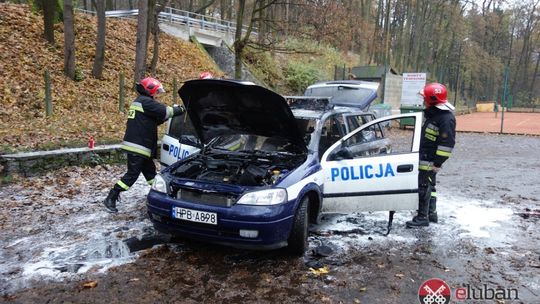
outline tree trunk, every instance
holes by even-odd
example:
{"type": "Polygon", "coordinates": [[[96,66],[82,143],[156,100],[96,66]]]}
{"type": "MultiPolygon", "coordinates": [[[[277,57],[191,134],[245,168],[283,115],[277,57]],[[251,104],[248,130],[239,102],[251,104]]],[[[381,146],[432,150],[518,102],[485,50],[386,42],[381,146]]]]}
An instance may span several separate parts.
{"type": "Polygon", "coordinates": [[[40,0],[42,1],[43,9],[44,31],[44,37],[50,44],[54,44],[55,43],[54,34],[54,17],[56,5],[55,0],[40,0]]]}
{"type": "Polygon", "coordinates": [[[232,1],[233,0],[230,0],[229,3],[228,9],[227,12],[227,18],[225,19],[229,20],[232,20],[233,18],[233,5],[234,5],[232,1]]]}
{"type": "Polygon", "coordinates": [[[102,76],[102,72],[104,64],[105,56],[105,48],[106,28],[105,7],[103,1],[99,0],[93,0],[93,3],[96,8],[97,18],[97,29],[96,48],[95,57],[93,65],[92,74],[95,78],[100,79],[102,76]]]}
{"type": "Polygon", "coordinates": [[[146,44],[145,49],[148,50],[148,46],[150,38],[150,34],[152,33],[152,26],[153,28],[155,14],[154,13],[156,9],[156,0],[149,0],[145,1],[149,4],[147,4],[148,9],[147,14],[147,25],[146,30],[147,28],[146,39],[146,44]]]}
{"type": "Polygon", "coordinates": [[[160,30],[158,24],[158,15],[163,11],[165,7],[169,6],[171,0],[167,0],[163,1],[158,1],[158,5],[155,10],[154,13],[152,26],[153,46],[153,51],[150,68],[150,73],[155,74],[159,57],[159,51],[160,39],[159,41],[160,30]]]}
{"type": "Polygon", "coordinates": [[[225,0],[220,0],[220,19],[225,19],[225,14],[226,10],[225,9],[226,7],[225,0]]]}
{"type": "Polygon", "coordinates": [[[73,80],[75,79],[75,41],[74,24],[73,7],[72,0],[64,0],[64,51],[64,72],[67,76],[73,80]]]}
{"type": "Polygon", "coordinates": [[[135,84],[139,81],[144,78],[146,69],[146,61],[147,51],[146,47],[147,43],[147,30],[148,8],[148,1],[139,1],[139,12],[137,26],[136,53],[135,59],[134,80],[135,84]]]}
{"type": "Polygon", "coordinates": [[[243,18],[245,10],[246,0],[239,0],[238,3],[237,17],[236,26],[235,40],[234,44],[235,56],[235,79],[241,79],[242,75],[242,65],[241,60],[243,51],[245,46],[244,41],[242,36],[243,18]]]}

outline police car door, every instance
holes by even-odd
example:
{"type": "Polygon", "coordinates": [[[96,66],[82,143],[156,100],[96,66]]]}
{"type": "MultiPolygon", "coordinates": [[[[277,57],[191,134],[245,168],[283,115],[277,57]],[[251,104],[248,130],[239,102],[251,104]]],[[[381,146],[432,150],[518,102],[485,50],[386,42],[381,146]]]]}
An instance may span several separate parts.
{"type": "Polygon", "coordinates": [[[324,177],[323,212],[348,212],[397,210],[416,209],[418,201],[418,175],[419,153],[422,113],[411,113],[384,117],[370,122],[354,130],[328,148],[321,158],[321,164],[324,177]],[[401,128],[405,119],[412,128],[401,128]]]}
{"type": "Polygon", "coordinates": [[[184,114],[170,118],[167,123],[167,133],[162,137],[162,141],[160,155],[160,161],[162,164],[167,166],[194,153],[200,152],[200,144],[189,119],[186,112],[184,114]]]}

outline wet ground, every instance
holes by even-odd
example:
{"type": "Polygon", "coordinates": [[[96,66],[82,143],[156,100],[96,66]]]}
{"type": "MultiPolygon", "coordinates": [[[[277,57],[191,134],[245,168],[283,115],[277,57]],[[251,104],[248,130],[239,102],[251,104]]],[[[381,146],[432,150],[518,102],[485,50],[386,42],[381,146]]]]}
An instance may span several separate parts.
{"type": "Polygon", "coordinates": [[[67,168],[39,177],[21,180],[0,189],[0,301],[15,303],[54,303],[65,302],[88,303],[255,303],[417,303],[419,286],[427,279],[436,277],[446,281],[453,290],[459,287],[482,289],[502,290],[517,289],[519,300],[481,301],[460,301],[464,303],[538,303],[540,296],[540,236],[539,137],[485,135],[460,133],[454,155],[438,176],[439,208],[439,223],[425,229],[409,230],[404,227],[412,212],[397,212],[392,233],[385,238],[387,213],[365,213],[346,215],[326,215],[321,224],[310,228],[310,251],[300,258],[290,257],[284,251],[253,252],[171,238],[155,233],[146,217],[144,194],[149,190],[141,178],[129,192],[124,194],[118,215],[105,213],[99,204],[110,187],[122,173],[122,166],[100,166],[93,168],[67,168]]]}

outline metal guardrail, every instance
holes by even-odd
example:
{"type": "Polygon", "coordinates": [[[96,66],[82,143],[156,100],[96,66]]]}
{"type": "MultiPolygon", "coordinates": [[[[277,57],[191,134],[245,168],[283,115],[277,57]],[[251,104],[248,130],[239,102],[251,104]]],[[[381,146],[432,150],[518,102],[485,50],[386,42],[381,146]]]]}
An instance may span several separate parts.
{"type": "MultiPolygon", "coordinates": [[[[236,30],[236,22],[234,22],[204,15],[177,9],[170,7],[166,7],[158,16],[160,22],[169,22],[175,24],[186,26],[190,28],[195,28],[224,33],[230,33],[234,34],[236,30]]],[[[105,14],[107,18],[129,18],[138,15],[138,9],[131,10],[122,10],[106,11],[105,14]]],[[[79,11],[88,14],[95,15],[97,12],[80,9],[76,9],[79,11]]],[[[257,28],[253,27],[251,35],[257,36],[257,28]]],[[[242,30],[244,33],[248,31],[248,26],[243,25],[242,30]]]]}

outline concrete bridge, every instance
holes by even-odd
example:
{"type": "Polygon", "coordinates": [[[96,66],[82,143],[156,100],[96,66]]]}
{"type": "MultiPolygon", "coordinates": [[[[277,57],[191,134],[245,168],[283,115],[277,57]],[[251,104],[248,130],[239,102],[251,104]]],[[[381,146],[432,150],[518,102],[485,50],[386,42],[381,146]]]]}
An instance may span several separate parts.
{"type": "MultiPolygon", "coordinates": [[[[234,43],[237,23],[209,16],[198,14],[169,7],[166,7],[158,16],[159,26],[160,30],[172,36],[188,41],[194,36],[198,42],[203,45],[206,51],[228,78],[234,78],[234,53],[230,46],[234,43]]],[[[105,11],[106,18],[135,18],[138,14],[138,9],[131,10],[123,10],[105,11]]],[[[243,63],[241,79],[248,80],[264,86],[267,86],[255,77],[243,63]]],[[[253,28],[251,32],[251,37],[254,38],[258,37],[257,28],[253,28]]],[[[95,15],[95,11],[90,11],[78,9],[78,11],[89,14],[95,15]]],[[[248,31],[248,26],[243,25],[242,30],[244,34],[248,31]]]]}
{"type": "MultiPolygon", "coordinates": [[[[185,40],[189,40],[191,36],[195,36],[202,45],[218,47],[222,46],[222,42],[226,42],[229,46],[233,44],[237,25],[236,22],[226,20],[177,9],[170,7],[166,7],[158,16],[159,25],[161,30],[171,35],[185,40]]],[[[123,10],[107,11],[105,14],[107,18],[132,18],[138,15],[138,8],[131,10],[123,10]]],[[[257,29],[253,28],[251,35],[257,37],[257,29]]],[[[247,33],[248,27],[244,25],[242,28],[243,33],[247,33]]],[[[95,14],[95,11],[78,10],[86,13],[95,14]]]]}

